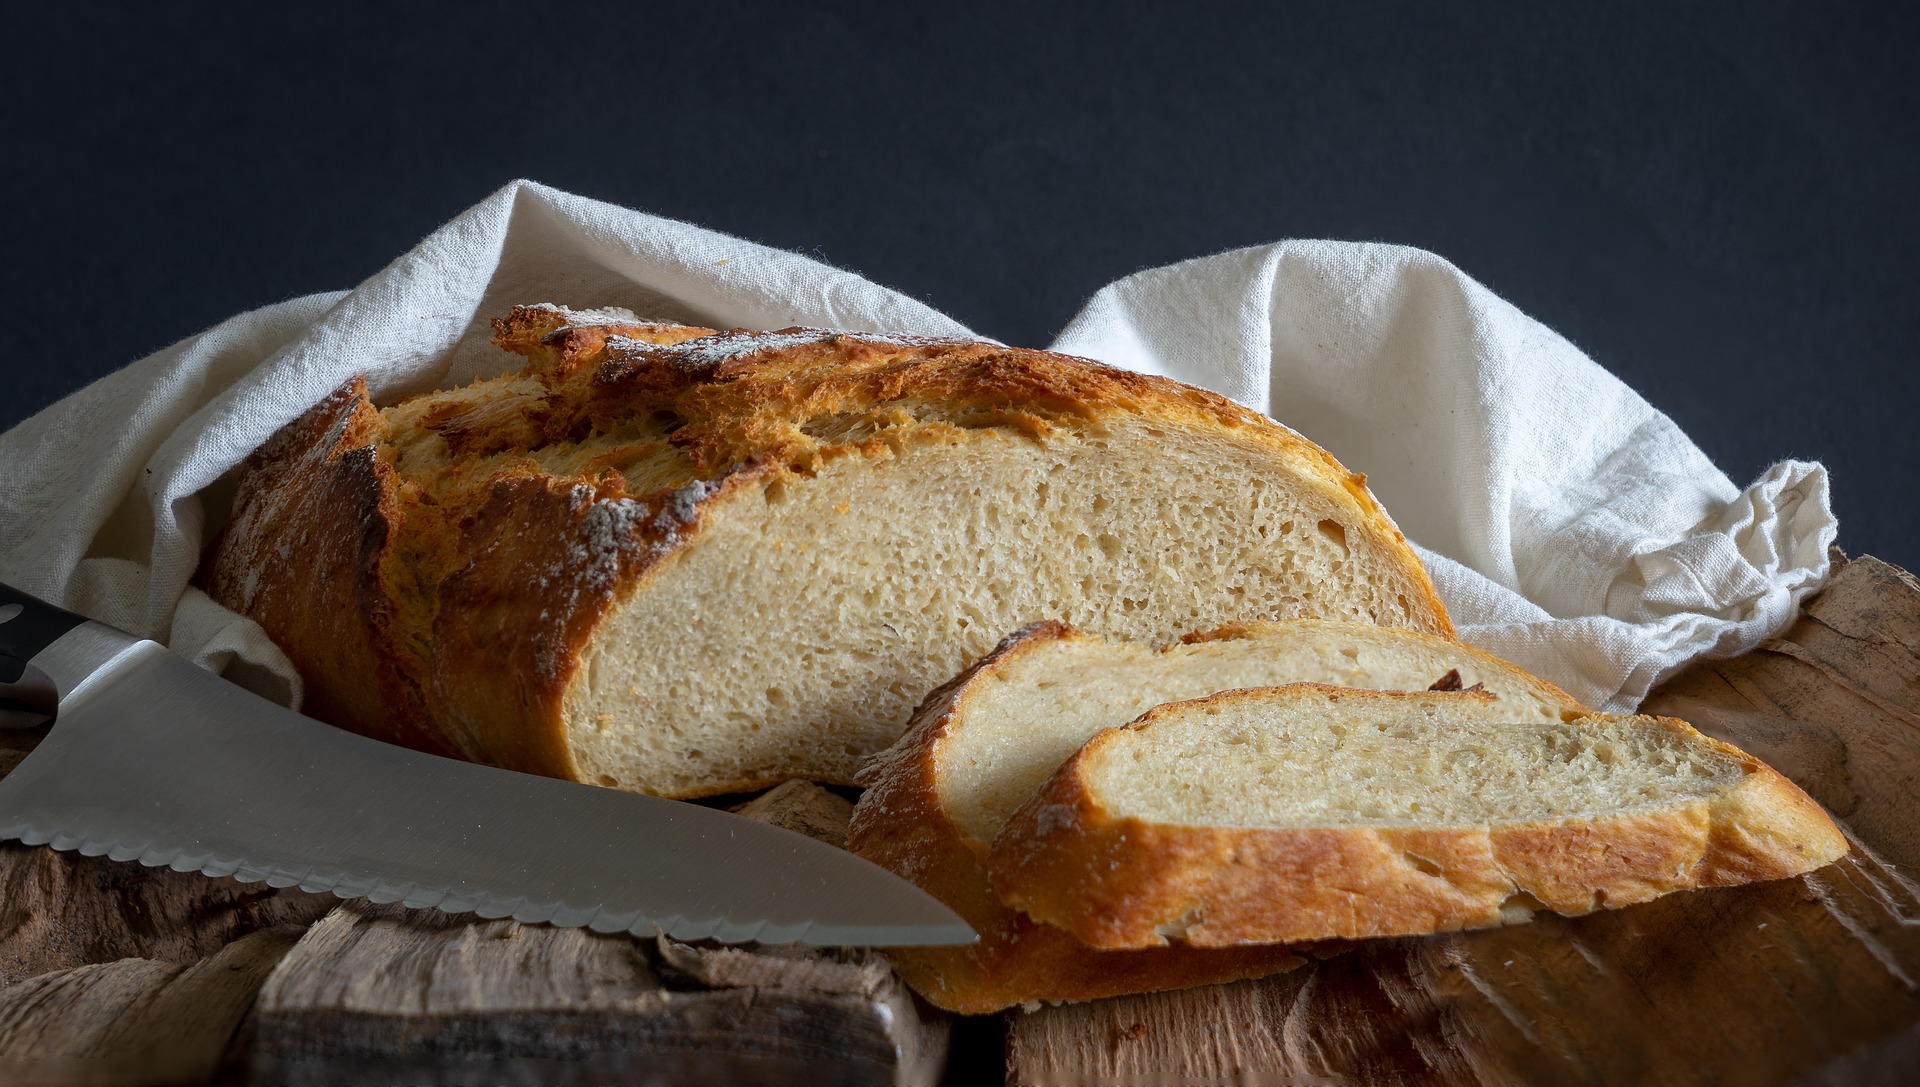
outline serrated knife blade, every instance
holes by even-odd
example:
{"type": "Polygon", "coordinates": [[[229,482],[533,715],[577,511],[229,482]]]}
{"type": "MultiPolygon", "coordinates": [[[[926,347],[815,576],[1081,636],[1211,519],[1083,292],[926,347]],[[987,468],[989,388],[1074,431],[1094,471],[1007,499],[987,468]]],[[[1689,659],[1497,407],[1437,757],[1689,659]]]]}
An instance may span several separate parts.
{"type": "Polygon", "coordinates": [[[868,861],[802,835],[714,809],[441,758],[374,741],[301,716],[199,668],[160,646],[0,585],[0,697],[18,721],[23,711],[58,711],[48,737],[0,783],[0,838],[248,881],[532,922],[727,942],[900,946],[969,943],[977,937],[962,919],[919,888],[868,861]]]}

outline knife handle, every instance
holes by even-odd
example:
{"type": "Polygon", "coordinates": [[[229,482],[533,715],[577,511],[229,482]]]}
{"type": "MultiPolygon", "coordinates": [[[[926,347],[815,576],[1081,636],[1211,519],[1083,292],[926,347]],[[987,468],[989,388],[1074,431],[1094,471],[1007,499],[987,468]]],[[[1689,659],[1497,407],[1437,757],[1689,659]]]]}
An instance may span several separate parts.
{"type": "Polygon", "coordinates": [[[29,661],[63,635],[87,621],[84,617],[54,606],[0,581],[0,702],[11,701],[18,693],[6,689],[21,683],[27,676],[29,661]]]}

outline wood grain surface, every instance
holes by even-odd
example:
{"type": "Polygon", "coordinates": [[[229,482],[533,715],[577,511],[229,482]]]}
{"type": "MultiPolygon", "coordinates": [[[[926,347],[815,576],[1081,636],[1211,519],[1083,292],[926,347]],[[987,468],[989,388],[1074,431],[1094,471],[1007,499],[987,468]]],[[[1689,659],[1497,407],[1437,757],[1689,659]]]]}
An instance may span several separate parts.
{"type": "Polygon", "coordinates": [[[1846,860],[1796,880],[1667,897],[1644,905],[1572,919],[1549,916],[1513,928],[1376,942],[1294,973],[1257,981],[1014,1013],[1009,1024],[1009,1080],[1021,1085],[1321,1083],[1384,1084],[1746,1084],[1911,1082],[1920,1076],[1920,889],[1911,876],[1920,857],[1920,584],[1897,568],[1868,558],[1848,563],[1784,636],[1738,660],[1701,663],[1654,692],[1648,711],[1680,716],[1773,762],[1843,819],[1856,848],[1846,860]]]}
{"type": "Polygon", "coordinates": [[[312,928],[268,980],[257,1003],[249,1078],[261,1083],[520,1083],[691,1082],[863,1084],[926,1080],[944,1056],[943,1041],[921,1022],[905,989],[873,951],[840,954],[794,948],[721,949],[501,921],[479,921],[427,911],[347,903],[312,928]]]}
{"type": "MultiPolygon", "coordinates": [[[[261,1083],[326,1084],[345,1082],[592,1084],[609,1082],[870,1084],[931,1081],[945,1058],[946,1018],[919,1006],[875,950],[687,944],[661,937],[654,940],[347,902],[312,928],[268,979],[259,996],[248,1074],[261,1083]]],[[[791,782],[742,807],[741,814],[843,840],[852,805],[818,786],[791,782]]]]}

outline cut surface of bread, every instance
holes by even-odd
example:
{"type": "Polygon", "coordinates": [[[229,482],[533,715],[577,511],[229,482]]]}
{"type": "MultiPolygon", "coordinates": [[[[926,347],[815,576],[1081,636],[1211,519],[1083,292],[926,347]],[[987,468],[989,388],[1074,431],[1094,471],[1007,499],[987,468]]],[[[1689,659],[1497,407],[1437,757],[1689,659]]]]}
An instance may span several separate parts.
{"type": "Polygon", "coordinates": [[[1449,622],[1416,556],[1357,476],[1289,430],[1208,392],[1059,355],[993,345],[799,329],[731,333],[526,306],[496,322],[497,342],[526,360],[519,372],[378,409],[355,384],[295,423],[251,460],[203,583],[217,600],[259,620],[301,670],[315,715],[358,730],[517,769],[675,797],[749,790],[792,778],[849,783],[862,760],[896,740],[921,697],[1025,622],[1061,618],[1102,634],[1152,641],[1232,620],[1330,616],[1446,633],[1449,622]]]}
{"type": "Polygon", "coordinates": [[[1006,819],[1092,736],[1104,728],[1124,724],[1156,705],[1229,689],[1306,681],[1422,690],[1450,673],[1466,685],[1482,684],[1519,718],[1549,723],[1589,712],[1560,690],[1480,651],[1433,635],[1351,623],[1310,621],[1233,624],[1162,648],[1094,637],[1053,622],[1023,630],[926,701],[905,736],[862,774],[869,788],[855,808],[850,848],[917,883],[963,915],[982,937],[970,947],[902,949],[894,953],[897,970],[936,1005],[975,1015],[1034,1000],[1079,1000],[1227,981],[1297,967],[1308,949],[1277,947],[1202,949],[1182,945],[1125,951],[1096,950],[1068,932],[1005,906],[987,885],[987,849],[1006,819]]]}
{"type": "Polygon", "coordinates": [[[1010,656],[1003,667],[977,684],[964,729],[954,730],[940,749],[941,795],[958,826],[971,838],[990,842],[1006,819],[1098,730],[1127,723],[1153,707],[1233,689],[1305,682],[1360,688],[1422,691],[1453,672],[1463,686],[1483,686],[1517,719],[1553,722],[1590,711],[1553,685],[1472,647],[1434,636],[1349,622],[1306,621],[1234,624],[1160,648],[1062,630],[1037,634],[1026,652],[1010,656]]]}
{"type": "Polygon", "coordinates": [[[1153,947],[1174,939],[1196,947],[1413,934],[1495,924],[1540,906],[1568,916],[1640,902],[1673,891],[1787,877],[1829,864],[1847,852],[1845,840],[1817,804],[1765,764],[1672,718],[1589,715],[1566,721],[1519,719],[1487,692],[1388,693],[1301,684],[1231,691],[1157,707],[1129,725],[1096,734],[1008,819],[990,848],[990,880],[1004,901],[1102,948],[1153,947]]]}

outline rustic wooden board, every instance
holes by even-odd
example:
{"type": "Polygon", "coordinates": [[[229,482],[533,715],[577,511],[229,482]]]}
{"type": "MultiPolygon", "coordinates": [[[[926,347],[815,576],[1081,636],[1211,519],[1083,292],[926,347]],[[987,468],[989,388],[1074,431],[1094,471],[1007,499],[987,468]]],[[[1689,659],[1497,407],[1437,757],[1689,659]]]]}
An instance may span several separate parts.
{"type": "Polygon", "coordinates": [[[192,965],[133,958],[54,971],[0,989],[0,1082],[11,1084],[204,1084],[218,1076],[229,1048],[263,980],[304,931],[301,926],[291,925],[257,931],[227,945],[214,955],[192,965]]]}
{"type": "MultiPolygon", "coordinates": [[[[248,1078],[262,1083],[583,1084],[611,1082],[872,1084],[932,1082],[946,1056],[947,1018],[916,1001],[875,951],[687,944],[398,908],[349,902],[315,925],[274,971],[259,996],[253,1028],[248,1078]]],[[[741,811],[780,825],[843,837],[851,805],[819,787],[791,782],[741,811]]]]}
{"type": "Polygon", "coordinates": [[[1549,918],[1507,929],[1373,943],[1289,975],[1189,991],[1045,1008],[1009,1017],[1008,1079],[1015,1084],[1474,1083],[1771,1084],[1801,1082],[1898,1082],[1920,1070],[1920,888],[1912,877],[1920,848],[1920,584],[1896,567],[1865,558],[1841,567],[1831,585],[1783,637],[1744,658],[1700,665],[1656,691],[1648,710],[1683,717],[1772,761],[1843,818],[1857,845],[1850,858],[1799,880],[1682,895],[1577,919],[1549,918]]]}
{"type": "Polygon", "coordinates": [[[50,971],[135,957],[182,965],[195,963],[248,933],[285,924],[306,924],[322,916],[339,902],[331,896],[252,885],[66,853],[0,842],[0,985],[50,971]]]}

